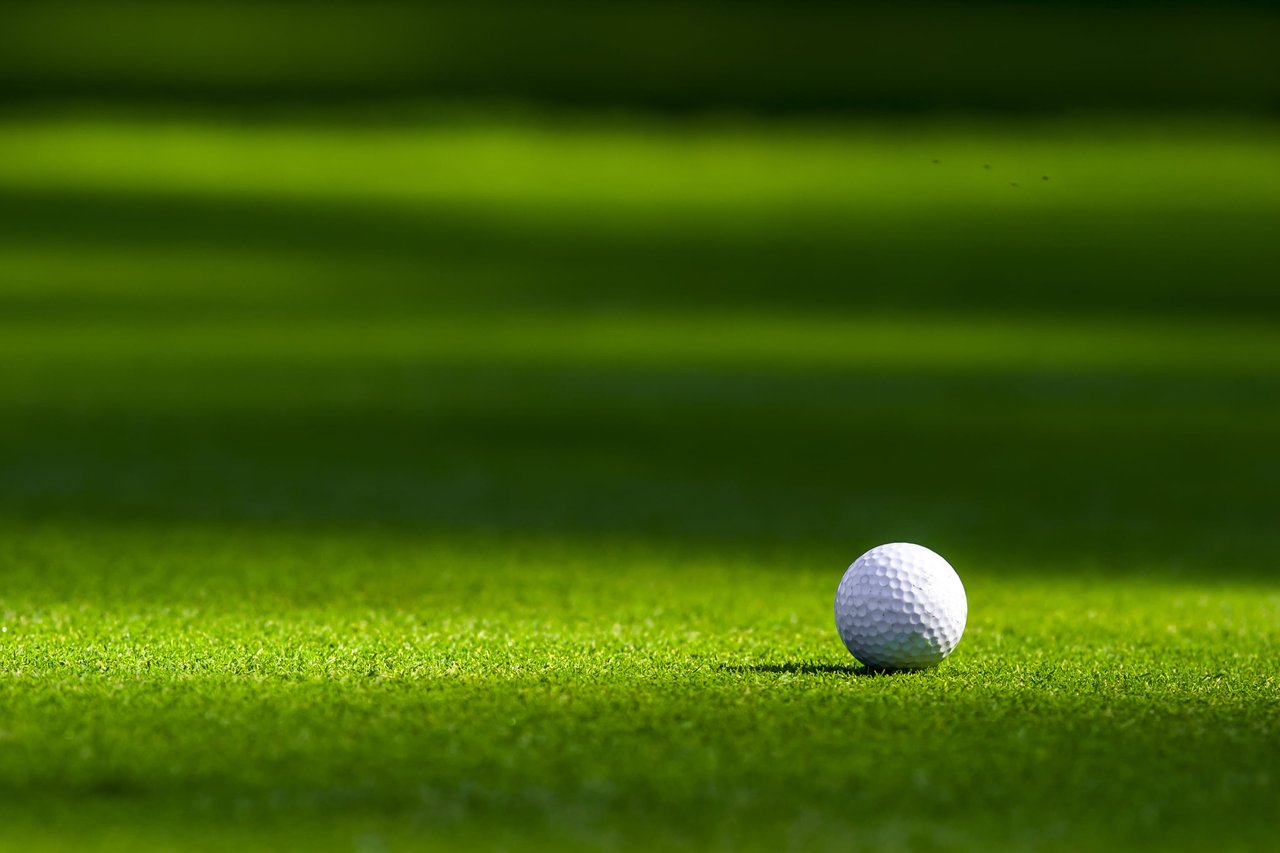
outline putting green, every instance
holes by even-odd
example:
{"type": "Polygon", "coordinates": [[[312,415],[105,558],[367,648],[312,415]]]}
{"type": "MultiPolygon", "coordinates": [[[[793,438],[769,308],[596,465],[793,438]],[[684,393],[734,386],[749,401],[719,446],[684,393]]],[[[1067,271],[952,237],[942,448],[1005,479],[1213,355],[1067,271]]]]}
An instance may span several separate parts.
{"type": "Polygon", "coordinates": [[[147,118],[7,118],[0,133],[0,844],[38,849],[294,847],[371,850],[412,846],[727,849],[1249,849],[1271,842],[1280,762],[1280,541],[1276,537],[1280,362],[1274,270],[1280,267],[1280,167],[1269,126],[1117,123],[845,125],[452,118],[362,127],[313,119],[262,124],[147,118]],[[888,540],[921,541],[950,559],[969,589],[971,622],[957,653],[935,671],[899,676],[867,674],[843,651],[830,616],[836,582],[861,550],[888,540]]]}

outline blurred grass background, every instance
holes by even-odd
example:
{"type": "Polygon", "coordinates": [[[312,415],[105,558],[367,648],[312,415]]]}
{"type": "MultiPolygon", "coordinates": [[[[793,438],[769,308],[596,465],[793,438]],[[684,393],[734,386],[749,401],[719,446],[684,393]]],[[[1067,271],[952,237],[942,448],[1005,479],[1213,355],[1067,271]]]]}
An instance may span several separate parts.
{"type": "Polygon", "coordinates": [[[378,847],[436,839],[483,846],[897,848],[1255,847],[1270,835],[1275,794],[1280,452],[1280,144],[1280,15],[1271,3],[515,3],[8,2],[0,11],[0,570],[0,796],[11,843],[60,847],[378,847]],[[918,679],[862,679],[835,638],[828,607],[840,570],[864,548],[892,539],[923,541],[956,563],[974,604],[966,643],[941,670],[918,679]]]}
{"type": "Polygon", "coordinates": [[[1177,556],[1221,548],[1226,529],[1269,551],[1277,344],[1274,325],[1280,161],[1263,125],[1168,124],[1093,126],[789,124],[453,120],[425,127],[256,125],[66,118],[12,122],[2,130],[6,337],[9,447],[16,451],[2,494],[8,513],[276,518],[575,532],[845,539],[848,523],[1041,547],[1156,550],[1177,556]]]}
{"type": "Polygon", "coordinates": [[[178,101],[269,102],[285,97],[314,99],[422,96],[657,108],[938,110],[1143,108],[1272,110],[1280,103],[1280,71],[1273,60],[1280,33],[1273,3],[1126,0],[923,3],[772,2],[765,0],[674,2],[554,0],[537,3],[444,0],[425,3],[204,0],[179,4],[142,0],[15,1],[5,5],[0,83],[11,97],[120,96],[178,101]]]}

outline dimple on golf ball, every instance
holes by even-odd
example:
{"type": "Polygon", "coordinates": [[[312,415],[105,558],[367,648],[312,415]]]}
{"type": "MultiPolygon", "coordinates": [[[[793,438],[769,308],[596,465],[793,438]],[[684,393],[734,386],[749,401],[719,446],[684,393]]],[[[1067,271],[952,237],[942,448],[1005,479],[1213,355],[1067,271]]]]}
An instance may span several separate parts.
{"type": "Polygon", "coordinates": [[[878,669],[920,669],[938,664],[958,646],[967,620],[967,598],[959,576],[945,559],[928,548],[908,543],[894,543],[878,546],[863,554],[846,570],[835,596],[835,617],[838,631],[846,647],[861,664],[878,669]]]}

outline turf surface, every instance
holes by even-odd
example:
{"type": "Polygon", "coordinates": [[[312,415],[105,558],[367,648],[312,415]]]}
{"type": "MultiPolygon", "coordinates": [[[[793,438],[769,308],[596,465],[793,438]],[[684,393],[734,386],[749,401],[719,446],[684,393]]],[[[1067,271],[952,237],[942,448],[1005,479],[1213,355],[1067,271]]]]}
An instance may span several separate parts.
{"type": "Polygon", "coordinates": [[[1264,848],[1273,833],[1280,759],[1280,592],[1275,577],[1280,366],[1276,286],[1280,189],[1272,127],[1222,124],[850,125],[457,120],[367,127],[307,121],[266,125],[139,119],[9,119],[0,126],[0,719],[0,842],[31,847],[395,849],[432,843],[491,847],[865,849],[1264,848]],[[959,651],[936,671],[897,677],[864,673],[838,644],[829,609],[842,568],[867,546],[898,539],[922,541],[951,558],[968,586],[972,619],[959,651]]]}

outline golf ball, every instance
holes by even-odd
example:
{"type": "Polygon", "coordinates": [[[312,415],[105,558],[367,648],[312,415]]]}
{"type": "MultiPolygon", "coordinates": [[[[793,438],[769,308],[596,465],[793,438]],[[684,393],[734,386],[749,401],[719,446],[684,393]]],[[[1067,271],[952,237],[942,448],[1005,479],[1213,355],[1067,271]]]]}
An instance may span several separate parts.
{"type": "Polygon", "coordinates": [[[928,548],[908,543],[894,543],[878,546],[860,556],[845,572],[835,596],[835,620],[842,641],[855,658],[868,667],[888,669],[920,669],[938,664],[958,646],[967,620],[967,598],[959,576],[945,559],[928,548]]]}

